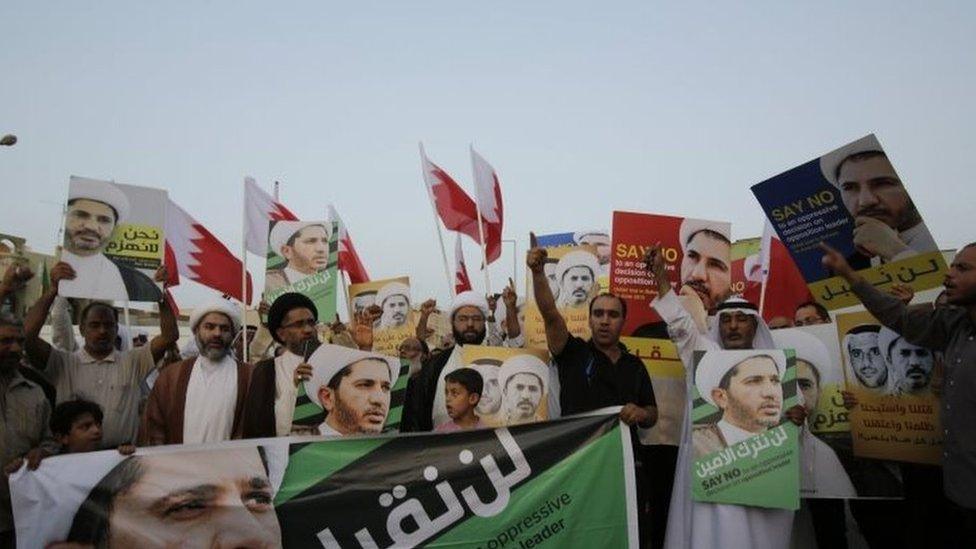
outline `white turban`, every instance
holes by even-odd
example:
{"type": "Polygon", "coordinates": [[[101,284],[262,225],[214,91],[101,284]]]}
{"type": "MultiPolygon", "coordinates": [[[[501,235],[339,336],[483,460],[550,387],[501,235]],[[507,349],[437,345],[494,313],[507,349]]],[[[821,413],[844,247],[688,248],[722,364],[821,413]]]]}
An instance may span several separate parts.
{"type": "Polygon", "coordinates": [[[130,212],[130,203],[125,193],[114,184],[110,182],[75,176],[71,176],[69,182],[69,191],[68,200],[85,199],[96,201],[106,204],[113,208],[117,214],[116,225],[120,224],[126,221],[130,212]]]}
{"type": "Polygon", "coordinates": [[[591,272],[595,281],[600,272],[600,266],[597,258],[593,253],[581,250],[576,250],[566,254],[560,258],[556,266],[556,271],[557,281],[561,284],[565,274],[570,268],[580,266],[588,268],[591,272]]]}
{"type": "Polygon", "coordinates": [[[471,306],[478,308],[487,320],[489,313],[489,309],[487,301],[484,296],[473,291],[465,291],[456,295],[452,302],[450,313],[450,318],[452,321],[456,312],[462,307],[471,306]]]}
{"type": "Polygon", "coordinates": [[[376,295],[375,304],[382,307],[385,300],[395,295],[403,295],[409,303],[410,293],[410,288],[406,284],[399,282],[390,282],[380,288],[376,295]]]}
{"type": "Polygon", "coordinates": [[[797,359],[801,359],[813,365],[821,379],[833,369],[831,355],[822,340],[806,332],[803,328],[789,328],[773,331],[772,336],[777,348],[782,349],[793,349],[797,359]]]}
{"type": "Polygon", "coordinates": [[[515,355],[503,362],[498,371],[498,381],[500,389],[504,392],[509,379],[515,375],[521,373],[533,374],[539,378],[543,394],[548,380],[548,368],[547,364],[534,355],[529,354],[515,355]]]}
{"type": "Polygon", "coordinates": [[[218,313],[226,315],[231,320],[235,334],[241,327],[241,321],[240,308],[226,299],[218,298],[212,300],[200,307],[195,308],[192,313],[189,320],[191,331],[195,331],[202,318],[210,313],[218,313]]]}
{"type": "Polygon", "coordinates": [[[771,352],[766,354],[761,350],[735,350],[733,351],[710,351],[705,353],[696,367],[695,376],[695,384],[702,398],[711,404],[715,405],[711,393],[712,389],[718,388],[723,377],[736,366],[749,358],[759,356],[770,356],[774,362],[781,379],[785,373],[786,365],[785,358],[781,352],[771,352]]]}
{"type": "Polygon", "coordinates": [[[586,236],[593,235],[605,237],[609,240],[609,236],[607,232],[602,230],[586,230],[584,231],[579,231],[574,233],[573,238],[574,242],[578,245],[582,243],[581,242],[586,236]]]}
{"type": "Polygon", "coordinates": [[[820,167],[824,178],[834,186],[838,188],[837,171],[843,162],[852,155],[868,152],[875,152],[884,153],[881,145],[875,136],[871,134],[828,153],[820,157],[820,167]]]}
{"type": "MultiPolygon", "coordinates": [[[[306,227],[313,226],[317,226],[326,227],[325,223],[321,222],[285,221],[280,221],[275,223],[271,231],[269,239],[272,251],[280,256],[284,257],[280,249],[287,244],[290,238],[306,227]]],[[[325,228],[327,236],[330,229],[325,228]]]]}
{"type": "Polygon", "coordinates": [[[682,250],[686,250],[689,242],[696,233],[707,230],[718,234],[725,238],[726,241],[731,242],[731,224],[723,222],[716,222],[690,218],[684,218],[679,230],[679,239],[682,250]]]}
{"type": "Polygon", "coordinates": [[[766,323],[759,314],[757,308],[750,302],[739,297],[732,297],[719,304],[716,315],[710,319],[709,338],[720,346],[722,342],[719,329],[720,317],[723,313],[729,313],[740,312],[754,317],[757,321],[756,330],[752,345],[752,349],[773,349],[777,348],[773,339],[772,334],[766,323]]]}
{"type": "Polygon", "coordinates": [[[384,362],[388,366],[391,386],[396,382],[400,366],[399,359],[337,345],[323,344],[318,347],[307,360],[313,371],[310,379],[304,382],[306,393],[312,402],[321,407],[318,395],[321,388],[327,386],[332,379],[345,367],[363,360],[368,359],[384,362]]]}

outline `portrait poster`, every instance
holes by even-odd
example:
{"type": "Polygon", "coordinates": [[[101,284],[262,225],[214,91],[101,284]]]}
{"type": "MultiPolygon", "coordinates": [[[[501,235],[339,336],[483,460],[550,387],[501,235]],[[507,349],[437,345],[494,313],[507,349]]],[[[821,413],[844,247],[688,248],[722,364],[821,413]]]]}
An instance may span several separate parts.
{"type": "Polygon", "coordinates": [[[417,320],[413,311],[409,277],[394,278],[349,285],[351,316],[368,308],[374,304],[382,308],[382,315],[374,324],[373,339],[373,351],[382,355],[397,356],[399,345],[404,339],[415,336],[417,320]]]}
{"type": "Polygon", "coordinates": [[[334,410],[336,394],[326,396],[321,393],[348,367],[350,375],[339,379],[338,387],[333,390],[343,402],[341,406],[348,412],[335,418],[344,428],[362,433],[398,432],[402,416],[406,385],[409,378],[410,363],[397,357],[330,344],[321,344],[304,360],[313,367],[312,379],[298,385],[291,434],[319,434],[321,425],[326,421],[328,414],[326,400],[334,410]],[[364,379],[371,389],[358,392],[343,384],[343,380],[362,386],[364,379]],[[364,393],[368,396],[362,401],[353,397],[364,393]]]}
{"type": "Polygon", "coordinates": [[[941,285],[947,268],[941,253],[902,182],[876,137],[872,134],[751,187],[753,192],[781,241],[788,249],[815,299],[831,310],[857,305],[859,301],[842,278],[834,275],[822,265],[823,252],[818,245],[825,242],[840,252],[857,271],[871,283],[883,290],[897,283],[907,284],[918,292],[941,285]]]}
{"type": "Polygon", "coordinates": [[[609,279],[611,239],[609,231],[605,229],[585,229],[570,232],[543,234],[536,234],[536,245],[547,249],[564,246],[576,246],[589,245],[594,246],[600,266],[600,271],[597,278],[602,291],[607,291],[609,287],[609,279]]]}
{"type": "Polygon", "coordinates": [[[481,398],[475,412],[483,426],[493,427],[549,420],[548,404],[550,395],[549,352],[539,349],[491,347],[478,345],[457,346],[438,378],[432,413],[432,423],[435,427],[451,421],[446,408],[444,392],[446,375],[461,368],[472,368],[481,375],[483,383],[481,398]]]}
{"type": "Polygon", "coordinates": [[[164,221],[168,198],[165,190],[72,176],[69,181],[68,200],[65,210],[64,235],[60,259],[73,267],[77,278],[60,281],[59,292],[61,296],[118,301],[161,301],[162,294],[161,284],[154,280],[156,270],[162,265],[165,251],[164,221]]]}
{"type": "Polygon", "coordinates": [[[266,265],[264,300],[271,304],[282,294],[296,292],[305,295],[315,304],[320,322],[328,323],[334,318],[337,310],[338,252],[338,232],[336,223],[323,221],[300,221],[272,220],[269,224],[268,249],[266,265]]]}
{"type": "Polygon", "coordinates": [[[220,444],[139,448],[133,456],[123,456],[114,450],[49,457],[34,472],[22,468],[11,476],[10,486],[19,547],[174,547],[203,546],[304,548],[309,547],[533,547],[537,546],[638,547],[634,467],[629,428],[622,428],[615,408],[549,422],[442,434],[360,437],[286,437],[225,442],[220,444]],[[238,501],[231,513],[225,509],[226,501],[238,501]]]}
{"type": "Polygon", "coordinates": [[[696,501],[735,504],[795,510],[799,508],[799,466],[798,427],[785,417],[784,412],[798,403],[794,356],[791,350],[721,350],[696,353],[693,383],[690,390],[694,403],[691,416],[693,457],[691,463],[692,495],[696,501]]]}
{"type": "Polygon", "coordinates": [[[31,251],[23,238],[11,235],[0,234],[0,279],[6,275],[8,269],[12,268],[29,269],[34,275],[8,298],[4,303],[0,303],[0,312],[12,314],[18,318],[23,318],[28,307],[34,303],[48,286],[50,282],[49,275],[50,270],[56,262],[55,257],[31,251]]]}
{"type": "Polygon", "coordinates": [[[861,457],[928,464],[940,464],[943,444],[939,397],[933,393],[933,386],[941,386],[942,370],[941,358],[926,348],[912,345],[893,331],[883,326],[867,311],[837,314],[836,327],[847,387],[856,397],[857,403],[850,415],[854,454],[861,457]]]}
{"type": "Polygon", "coordinates": [[[792,350],[795,356],[797,387],[807,414],[806,424],[800,431],[801,498],[896,498],[904,496],[899,472],[894,464],[878,460],[854,457],[849,415],[840,392],[846,387],[836,328],[831,323],[775,330],[772,333],[776,348],[792,350]]]}
{"type": "MultiPolygon", "coordinates": [[[[586,246],[564,246],[547,249],[548,255],[545,270],[557,307],[565,320],[569,331],[572,335],[587,339],[590,335],[588,320],[590,300],[601,292],[595,274],[600,270],[595,246],[586,246]]],[[[530,294],[525,309],[525,344],[526,348],[547,349],[544,320],[532,294],[530,294]]],[[[532,288],[532,273],[528,272],[527,288],[532,288]]]]}
{"type": "Polygon", "coordinates": [[[679,292],[684,285],[695,291],[701,298],[706,311],[729,295],[731,286],[731,260],[730,223],[652,214],[615,211],[613,217],[610,290],[628,303],[628,313],[622,334],[634,337],[668,338],[665,324],[649,304],[658,294],[644,263],[644,255],[649,248],[660,242],[674,291],[679,292]]]}
{"type": "Polygon", "coordinates": [[[733,295],[739,295],[750,302],[758,304],[761,299],[762,281],[761,238],[740,239],[732,243],[730,258],[731,258],[731,285],[730,290],[733,295]]]}
{"type": "Polygon", "coordinates": [[[622,337],[621,342],[632,353],[641,359],[650,377],[655,396],[658,418],[654,426],[649,429],[638,428],[638,435],[643,445],[679,445],[687,397],[685,375],[685,371],[676,347],[670,339],[622,337]]]}

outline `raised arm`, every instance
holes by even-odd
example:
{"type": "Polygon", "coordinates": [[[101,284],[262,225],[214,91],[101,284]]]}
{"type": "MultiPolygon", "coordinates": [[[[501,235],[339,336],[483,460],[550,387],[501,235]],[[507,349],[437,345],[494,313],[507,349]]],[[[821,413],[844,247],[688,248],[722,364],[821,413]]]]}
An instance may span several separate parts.
{"type": "MultiPolygon", "coordinates": [[[[150,348],[154,363],[162,359],[167,349],[179,339],[179,330],[175,313],[170,306],[169,301],[164,298],[158,303],[159,311],[160,334],[152,339],[150,343],[150,348]]],[[[166,281],[166,267],[160,266],[156,273],[156,281],[166,281]]]]}
{"type": "Polygon", "coordinates": [[[570,335],[564,319],[558,310],[544,270],[545,262],[548,256],[547,252],[544,248],[534,247],[528,251],[527,265],[532,275],[532,282],[535,300],[543,319],[549,349],[553,356],[557,356],[561,354],[567,343],[570,335]]]}
{"type": "Polygon", "coordinates": [[[658,295],[652,300],[650,304],[666,323],[670,337],[678,349],[680,356],[687,369],[692,364],[694,350],[707,346],[707,339],[701,335],[701,330],[691,314],[681,302],[671,287],[670,275],[667,270],[660,242],[646,251],[644,261],[647,269],[658,291],[658,295]]]}
{"type": "Polygon", "coordinates": [[[40,338],[40,332],[49,313],[52,305],[58,294],[59,281],[75,279],[76,274],[72,267],[64,262],[59,262],[52,269],[50,275],[50,286],[27,312],[24,319],[25,347],[28,357],[37,368],[43,369],[47,366],[52,348],[50,344],[40,338]]]}
{"type": "Polygon", "coordinates": [[[0,283],[0,305],[8,298],[13,300],[16,292],[26,284],[34,275],[34,274],[28,266],[18,265],[11,265],[6,271],[0,283]]]}
{"type": "Polygon", "coordinates": [[[513,279],[509,277],[509,285],[504,288],[502,294],[502,298],[506,311],[506,317],[505,321],[506,335],[508,339],[513,339],[518,338],[521,333],[521,327],[518,320],[517,300],[517,296],[513,279]]]}

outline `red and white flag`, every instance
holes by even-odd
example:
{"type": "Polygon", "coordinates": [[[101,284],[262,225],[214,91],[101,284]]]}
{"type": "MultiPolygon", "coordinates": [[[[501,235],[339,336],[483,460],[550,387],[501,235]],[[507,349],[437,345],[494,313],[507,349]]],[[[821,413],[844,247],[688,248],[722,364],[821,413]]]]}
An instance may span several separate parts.
{"type": "Polygon", "coordinates": [[[462,245],[459,233],[456,238],[455,253],[455,266],[454,283],[455,295],[465,291],[470,291],[472,288],[468,275],[465,262],[463,256],[462,245]]]}
{"type": "Polygon", "coordinates": [[[767,321],[780,316],[793,319],[796,307],[802,303],[813,299],[806,282],[786,247],[775,234],[768,220],[764,228],[760,252],[762,291],[762,316],[767,321]]]}
{"type": "MultiPolygon", "coordinates": [[[[221,292],[241,301],[241,278],[242,263],[208,230],[174,202],[170,200],[166,209],[165,226],[165,263],[167,267],[167,286],[177,285],[182,276],[221,292]]],[[[247,276],[246,302],[250,303],[253,290],[250,272],[247,276]]]]}
{"type": "Polygon", "coordinates": [[[474,201],[470,197],[446,172],[427,158],[421,145],[420,151],[422,162],[423,176],[429,192],[430,199],[434,205],[438,215],[447,229],[465,234],[480,244],[481,240],[479,233],[477,208],[474,201]]]}
{"type": "Polygon", "coordinates": [[[245,214],[246,220],[245,235],[246,249],[252,253],[265,257],[268,252],[268,233],[270,220],[298,220],[298,217],[258,186],[252,177],[245,177],[245,214]]]}
{"type": "Polygon", "coordinates": [[[502,244],[503,212],[502,195],[499,180],[496,172],[492,166],[471,147],[472,166],[476,193],[477,203],[483,225],[487,263],[491,263],[500,257],[502,244]]]}
{"type": "Polygon", "coordinates": [[[338,241],[338,268],[348,274],[351,283],[354,284],[369,282],[370,278],[353,244],[345,225],[332,204],[328,204],[328,221],[337,223],[339,232],[338,241]]]}

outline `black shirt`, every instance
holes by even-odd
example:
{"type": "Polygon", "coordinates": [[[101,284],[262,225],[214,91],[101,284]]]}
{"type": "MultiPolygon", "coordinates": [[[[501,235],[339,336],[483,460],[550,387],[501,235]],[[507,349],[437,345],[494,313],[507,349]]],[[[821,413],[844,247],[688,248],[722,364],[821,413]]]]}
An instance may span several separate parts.
{"type": "Polygon", "coordinates": [[[560,403],[562,415],[570,415],[610,406],[620,406],[630,403],[643,407],[656,405],[652,384],[643,362],[620,344],[622,353],[615,365],[607,356],[590,342],[571,335],[562,351],[554,360],[558,367],[560,386],[560,403]]]}

